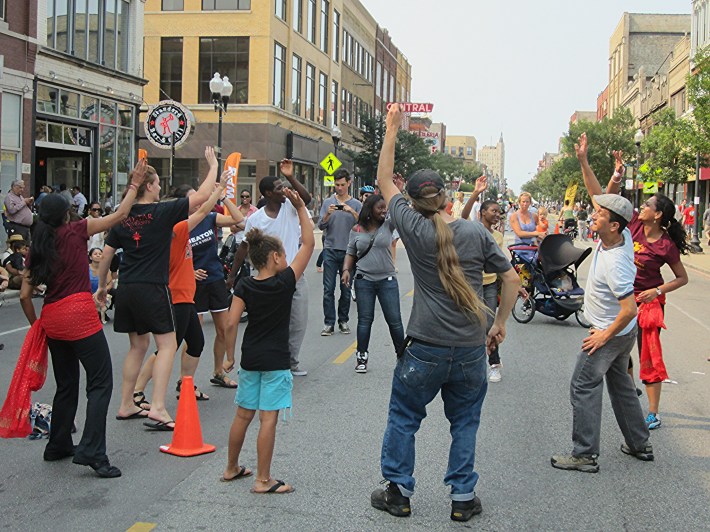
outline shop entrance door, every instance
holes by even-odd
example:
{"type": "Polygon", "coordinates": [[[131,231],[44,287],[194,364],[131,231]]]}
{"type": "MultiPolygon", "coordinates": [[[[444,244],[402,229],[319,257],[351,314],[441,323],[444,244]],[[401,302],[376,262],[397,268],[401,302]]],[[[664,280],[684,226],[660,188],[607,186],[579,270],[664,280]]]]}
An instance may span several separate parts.
{"type": "Polygon", "coordinates": [[[68,190],[75,186],[79,187],[81,191],[86,197],[90,197],[90,153],[82,152],[72,152],[67,150],[37,147],[36,158],[37,156],[36,181],[38,186],[47,185],[51,187],[65,185],[68,190]]]}

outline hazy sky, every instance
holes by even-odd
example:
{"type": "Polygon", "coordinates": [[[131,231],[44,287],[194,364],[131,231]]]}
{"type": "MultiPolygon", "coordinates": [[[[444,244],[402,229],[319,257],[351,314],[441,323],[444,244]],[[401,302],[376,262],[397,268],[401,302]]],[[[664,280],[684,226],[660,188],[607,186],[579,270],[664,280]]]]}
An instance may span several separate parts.
{"type": "Polygon", "coordinates": [[[448,135],[474,135],[479,147],[496,142],[502,131],[506,148],[505,173],[512,188],[519,192],[522,184],[531,178],[543,153],[557,151],[558,138],[567,130],[569,118],[575,110],[596,110],[596,98],[608,83],[609,38],[625,11],[640,13],[691,13],[691,0],[512,0],[507,1],[493,0],[361,0],[380,25],[388,29],[395,44],[408,58],[413,68],[412,101],[435,103],[433,120],[446,123],[448,135]]]}

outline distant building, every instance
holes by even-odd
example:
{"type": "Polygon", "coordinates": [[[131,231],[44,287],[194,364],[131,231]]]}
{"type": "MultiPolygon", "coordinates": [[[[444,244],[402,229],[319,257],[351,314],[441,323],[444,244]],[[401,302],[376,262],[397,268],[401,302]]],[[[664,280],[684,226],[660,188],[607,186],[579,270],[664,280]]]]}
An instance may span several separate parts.
{"type": "Polygon", "coordinates": [[[575,111],[570,118],[569,123],[572,124],[576,124],[583,121],[593,122],[597,121],[597,111],[575,111]]]}
{"type": "Polygon", "coordinates": [[[609,104],[609,88],[607,85],[597,98],[597,121],[600,122],[608,116],[609,104]]]}
{"type": "Polygon", "coordinates": [[[445,153],[448,153],[452,156],[463,159],[464,164],[475,164],[477,160],[477,139],[473,136],[448,135],[446,141],[446,146],[445,153]]]}
{"type": "Polygon", "coordinates": [[[559,153],[555,153],[545,152],[542,159],[538,163],[537,173],[539,173],[550,168],[554,163],[562,158],[562,155],[559,153]]]}
{"type": "Polygon", "coordinates": [[[611,36],[609,44],[609,116],[613,116],[615,110],[623,105],[629,83],[635,81],[634,77],[643,66],[645,74],[649,79],[658,74],[668,74],[670,66],[668,59],[678,41],[691,30],[691,16],[683,14],[639,14],[625,12],[611,36]]]}
{"type": "Polygon", "coordinates": [[[506,183],[505,168],[505,147],[502,132],[498,142],[495,146],[483,146],[478,153],[478,162],[484,166],[485,173],[499,183],[506,183]]]}

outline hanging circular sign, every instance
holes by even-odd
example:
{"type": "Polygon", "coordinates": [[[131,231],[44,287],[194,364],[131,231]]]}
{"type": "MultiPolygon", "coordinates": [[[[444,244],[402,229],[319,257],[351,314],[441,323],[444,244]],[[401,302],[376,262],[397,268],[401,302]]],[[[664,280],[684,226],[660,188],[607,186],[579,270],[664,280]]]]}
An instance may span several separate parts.
{"type": "Polygon", "coordinates": [[[194,119],[191,112],[180,103],[170,100],[166,100],[160,102],[153,107],[146,118],[144,125],[147,138],[155,146],[162,149],[170,149],[173,143],[176,148],[181,146],[187,139],[194,129],[194,119]]]}

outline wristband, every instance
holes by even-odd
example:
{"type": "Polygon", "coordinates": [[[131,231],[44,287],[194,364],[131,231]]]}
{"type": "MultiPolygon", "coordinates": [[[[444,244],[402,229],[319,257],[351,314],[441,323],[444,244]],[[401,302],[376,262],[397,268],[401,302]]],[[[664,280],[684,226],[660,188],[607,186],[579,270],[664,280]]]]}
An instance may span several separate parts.
{"type": "Polygon", "coordinates": [[[617,172],[613,172],[615,173],[612,176],[612,181],[615,183],[620,183],[622,180],[622,175],[624,175],[617,172]]]}

